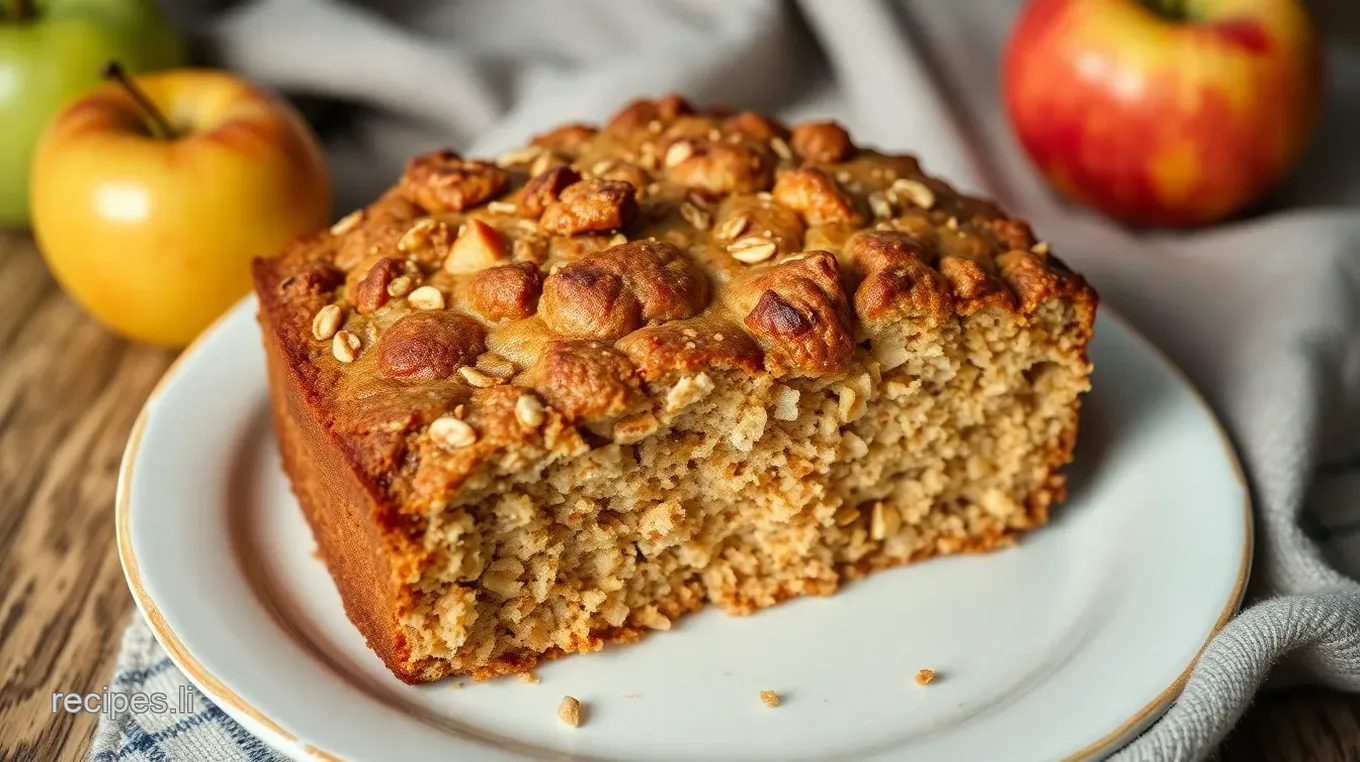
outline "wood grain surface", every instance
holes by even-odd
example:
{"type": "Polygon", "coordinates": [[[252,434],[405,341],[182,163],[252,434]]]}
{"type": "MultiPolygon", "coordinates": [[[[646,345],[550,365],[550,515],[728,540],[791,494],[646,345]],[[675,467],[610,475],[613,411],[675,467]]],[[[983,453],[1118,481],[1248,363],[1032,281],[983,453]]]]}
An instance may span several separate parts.
{"type": "MultiPolygon", "coordinates": [[[[87,754],[96,720],[95,715],[52,713],[52,693],[97,691],[111,678],[120,632],[133,611],[115,552],[113,506],[117,470],[125,440],[142,402],[175,355],[172,351],[125,342],[95,323],[60,292],[27,235],[0,231],[0,760],[82,760],[87,754]]],[[[1266,694],[1259,699],[1217,756],[1224,762],[1360,762],[1360,697],[1314,690],[1266,694]]]]}

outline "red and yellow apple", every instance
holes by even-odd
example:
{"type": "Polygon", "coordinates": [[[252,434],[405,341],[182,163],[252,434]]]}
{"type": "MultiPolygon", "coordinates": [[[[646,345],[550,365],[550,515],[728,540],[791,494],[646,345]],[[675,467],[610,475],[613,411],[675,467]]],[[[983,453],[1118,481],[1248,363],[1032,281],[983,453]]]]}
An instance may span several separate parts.
{"type": "Polygon", "coordinates": [[[45,131],[35,155],[30,196],[35,236],[50,268],[65,290],[94,315],[126,336],[167,345],[184,345],[249,289],[250,259],[276,253],[293,237],[323,228],[331,214],[331,192],[322,153],[311,130],[290,107],[257,87],[219,71],[178,70],[130,79],[114,70],[114,79],[70,105],[45,131]]]}
{"type": "Polygon", "coordinates": [[[1120,220],[1139,225],[1190,226],[1222,219],[1260,199],[1295,163],[1311,136],[1322,93],[1322,62],[1317,39],[1305,10],[1296,0],[1032,0],[1010,36],[1003,73],[1006,106],[1018,137],[1033,161],[1059,191],[1120,220]]]}

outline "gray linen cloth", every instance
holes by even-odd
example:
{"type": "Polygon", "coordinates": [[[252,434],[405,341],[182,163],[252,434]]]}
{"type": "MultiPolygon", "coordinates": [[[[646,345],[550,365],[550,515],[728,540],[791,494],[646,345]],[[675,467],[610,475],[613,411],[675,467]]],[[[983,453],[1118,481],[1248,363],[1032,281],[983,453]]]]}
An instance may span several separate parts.
{"type": "MultiPolygon", "coordinates": [[[[1019,4],[1008,0],[906,3],[889,0],[521,0],[517,2],[410,0],[366,8],[330,0],[265,0],[220,8],[221,3],[175,3],[169,10],[210,45],[214,61],[303,100],[324,130],[343,210],[365,203],[395,179],[407,155],[445,144],[478,156],[503,150],[560,121],[595,121],[638,94],[682,93],[696,100],[778,112],[787,119],[833,117],[847,124],[860,142],[917,153],[928,170],[989,196],[1025,218],[1101,291],[1104,303],[1125,315],[1175,359],[1223,417],[1249,472],[1256,508],[1256,555],[1247,606],[1206,649],[1179,699],[1157,724],[1116,755],[1121,760],[1195,760],[1212,752],[1266,680],[1360,690],[1360,211],[1360,147],[1352,132],[1360,122],[1360,10],[1347,0],[1314,6],[1328,43],[1329,92],[1317,141],[1296,174],[1259,209],[1235,221],[1194,232],[1132,232],[1055,198],[1025,162],[999,108],[999,51],[1019,4]]],[[[145,732],[147,718],[115,717],[102,721],[94,750],[95,758],[193,759],[208,742],[180,732],[145,732]]],[[[118,676],[131,686],[146,674],[183,682],[137,620],[129,629],[118,676]]],[[[224,759],[261,759],[264,751],[223,716],[201,723],[224,759]]]]}

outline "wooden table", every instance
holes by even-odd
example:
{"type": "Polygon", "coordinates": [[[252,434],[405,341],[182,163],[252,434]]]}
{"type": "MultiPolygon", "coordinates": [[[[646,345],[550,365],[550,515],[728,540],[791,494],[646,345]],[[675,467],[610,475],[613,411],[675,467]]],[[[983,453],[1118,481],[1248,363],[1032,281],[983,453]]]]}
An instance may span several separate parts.
{"type": "MultiPolygon", "coordinates": [[[[0,232],[0,760],[83,759],[89,746],[96,716],[51,712],[51,693],[97,691],[112,675],[120,633],[133,611],[114,548],[113,500],[116,476],[124,443],[140,405],[176,353],[120,340],[83,314],[57,287],[27,235],[0,232]]],[[[1312,690],[1267,694],[1259,699],[1220,753],[1223,761],[1268,760],[1323,762],[1360,761],[1360,697],[1312,690]]]]}

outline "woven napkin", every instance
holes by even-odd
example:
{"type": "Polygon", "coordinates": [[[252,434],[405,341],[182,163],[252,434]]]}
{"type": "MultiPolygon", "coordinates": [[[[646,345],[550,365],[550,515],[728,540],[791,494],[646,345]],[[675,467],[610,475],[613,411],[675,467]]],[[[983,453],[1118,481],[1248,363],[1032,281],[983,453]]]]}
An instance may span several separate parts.
{"type": "MultiPolygon", "coordinates": [[[[1130,232],[1055,198],[1026,166],[999,108],[999,51],[1018,4],[1005,0],[912,4],[887,0],[807,0],[794,4],[749,0],[520,0],[516,2],[401,2],[373,9],[323,0],[265,0],[218,11],[206,0],[170,8],[181,23],[211,42],[217,62],[297,97],[329,103],[326,137],[343,209],[361,205],[391,183],[410,154],[447,144],[474,154],[499,152],[562,120],[597,120],[637,94],[678,91],[700,102],[718,101],[797,118],[830,117],[844,121],[861,142],[918,153],[928,171],[990,196],[1024,218],[1099,289],[1104,304],[1122,313],[1177,361],[1222,417],[1248,470],[1256,507],[1256,555],[1246,608],[1208,646],[1176,703],[1160,721],[1116,756],[1131,760],[1198,760],[1214,749],[1266,680],[1360,690],[1360,341],[1360,146],[1351,135],[1360,115],[1360,7],[1346,0],[1313,5],[1328,33],[1329,93],[1317,141],[1298,172],[1261,209],[1236,221],[1195,232],[1130,232]]],[[[94,759],[275,759],[205,700],[196,715],[170,724],[162,716],[124,715],[100,720],[94,759]]],[[[128,629],[114,683],[127,687],[183,682],[138,618],[128,629]]]]}

